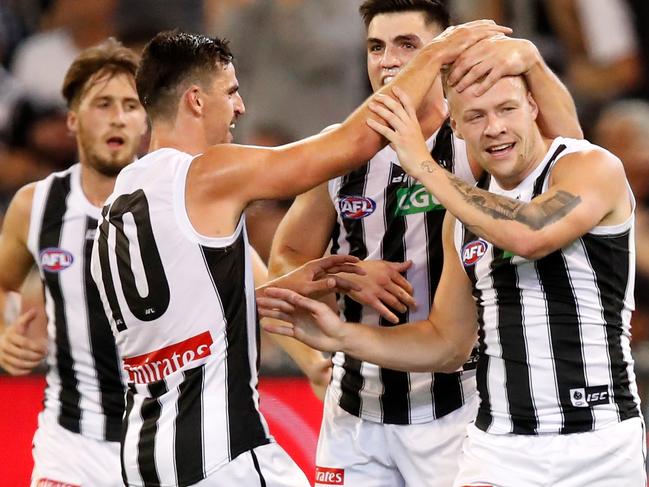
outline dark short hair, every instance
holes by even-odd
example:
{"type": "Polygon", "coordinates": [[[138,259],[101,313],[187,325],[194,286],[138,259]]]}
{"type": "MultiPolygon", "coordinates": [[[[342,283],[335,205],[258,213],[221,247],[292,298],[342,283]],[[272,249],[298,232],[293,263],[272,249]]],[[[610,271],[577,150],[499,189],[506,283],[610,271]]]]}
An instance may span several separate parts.
{"type": "Polygon", "coordinates": [[[136,88],[141,101],[150,118],[172,118],[176,113],[180,96],[179,89],[184,89],[191,83],[198,83],[203,87],[207,87],[218,66],[224,67],[232,62],[233,56],[226,40],[198,34],[192,34],[175,31],[160,32],[148,42],[143,51],[140,65],[136,75],[136,88]]]}
{"type": "Polygon", "coordinates": [[[420,12],[424,14],[427,26],[433,23],[437,24],[443,29],[447,28],[450,24],[450,16],[448,10],[442,1],[436,0],[365,0],[358,9],[367,29],[375,16],[388,13],[411,12],[420,12]]]}
{"type": "Polygon", "coordinates": [[[84,50],[78,55],[69,68],[64,79],[61,92],[66,101],[68,108],[76,107],[88,85],[88,81],[94,79],[98,73],[104,73],[112,77],[118,74],[126,74],[134,77],[138,68],[139,57],[131,50],[127,48],[114,38],[110,38],[102,43],[84,50]]]}

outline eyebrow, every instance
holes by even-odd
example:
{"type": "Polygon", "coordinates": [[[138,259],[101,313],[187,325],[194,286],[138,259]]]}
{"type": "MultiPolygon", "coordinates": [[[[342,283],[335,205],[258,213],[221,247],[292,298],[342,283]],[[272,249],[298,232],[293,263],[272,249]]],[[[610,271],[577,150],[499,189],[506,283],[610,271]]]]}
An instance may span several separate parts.
{"type": "MultiPolygon", "coordinates": [[[[413,43],[422,42],[420,37],[415,34],[401,34],[390,40],[395,43],[402,42],[409,42],[413,43]]],[[[382,39],[371,37],[366,39],[367,45],[378,44],[386,44],[382,39]]]]}

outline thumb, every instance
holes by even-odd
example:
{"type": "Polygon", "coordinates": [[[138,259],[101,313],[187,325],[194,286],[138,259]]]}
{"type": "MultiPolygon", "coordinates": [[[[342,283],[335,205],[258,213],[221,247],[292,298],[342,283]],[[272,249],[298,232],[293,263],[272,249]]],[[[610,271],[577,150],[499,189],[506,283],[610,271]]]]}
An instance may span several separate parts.
{"type": "Polygon", "coordinates": [[[28,333],[30,324],[33,323],[36,316],[36,310],[32,308],[27,311],[20,316],[16,321],[14,325],[15,331],[19,334],[24,336],[28,333]]]}

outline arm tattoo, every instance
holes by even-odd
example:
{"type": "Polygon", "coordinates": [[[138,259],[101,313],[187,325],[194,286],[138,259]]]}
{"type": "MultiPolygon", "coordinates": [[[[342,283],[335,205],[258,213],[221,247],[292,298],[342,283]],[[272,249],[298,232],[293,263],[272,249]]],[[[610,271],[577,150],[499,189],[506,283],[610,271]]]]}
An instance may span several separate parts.
{"type": "MultiPolygon", "coordinates": [[[[450,182],[470,205],[495,219],[517,221],[534,230],[539,230],[564,217],[581,202],[581,198],[566,191],[561,190],[548,199],[540,203],[526,203],[502,196],[471,186],[450,173],[446,173],[450,182]]],[[[425,168],[422,162],[421,167],[425,168]]]]}
{"type": "Polygon", "coordinates": [[[430,174],[431,174],[441,167],[434,161],[432,160],[425,160],[420,163],[420,166],[422,170],[430,174]]]}

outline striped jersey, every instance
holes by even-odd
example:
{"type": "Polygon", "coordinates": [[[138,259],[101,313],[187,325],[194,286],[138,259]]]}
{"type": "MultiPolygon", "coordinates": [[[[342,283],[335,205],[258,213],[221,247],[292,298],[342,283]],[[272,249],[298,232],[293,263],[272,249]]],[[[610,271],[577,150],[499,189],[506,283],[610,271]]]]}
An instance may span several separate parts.
{"type": "MultiPolygon", "coordinates": [[[[564,434],[594,430],[639,415],[639,402],[630,348],[630,319],[632,310],[635,267],[634,220],[633,214],[624,223],[613,226],[597,226],[565,247],[537,260],[528,260],[495,247],[457,223],[455,229],[455,246],[473,286],[473,292],[478,308],[479,334],[479,356],[477,368],[477,380],[480,404],[476,427],[493,434],[564,434]]],[[[554,165],[559,159],[571,153],[588,150],[604,150],[583,140],[556,138],[544,159],[527,178],[512,190],[503,190],[494,179],[487,176],[479,184],[491,192],[528,202],[548,189],[549,176],[554,165]]]]}
{"type": "Polygon", "coordinates": [[[185,206],[186,175],[194,156],[169,148],[154,151],[123,170],[117,178],[115,189],[102,212],[93,259],[93,270],[128,378],[122,448],[123,475],[127,485],[185,486],[196,483],[242,453],[271,441],[267,426],[258,409],[257,379],[259,362],[259,329],[256,315],[252,269],[243,216],[232,236],[220,238],[208,238],[197,233],[191,224],[185,206]]]}
{"type": "Polygon", "coordinates": [[[90,271],[91,251],[100,211],[87,200],[82,189],[80,176],[81,166],[77,163],[67,170],[53,174],[36,184],[32,206],[27,245],[36,263],[44,285],[48,326],[48,365],[43,416],[46,421],[55,421],[66,429],[98,440],[119,441],[124,404],[124,384],[114,339],[90,271]]]}
{"type": "MultiPolygon", "coordinates": [[[[363,259],[381,259],[398,262],[410,259],[413,263],[406,276],[413,286],[418,308],[398,315],[401,323],[426,319],[440,278],[443,261],[441,233],[445,210],[417,181],[408,176],[401,167],[395,151],[388,146],[379,152],[363,167],[329,182],[329,193],[337,213],[337,217],[332,236],[332,253],[353,255],[363,259]]],[[[331,389],[336,396],[339,406],[349,413],[368,420],[390,424],[407,424],[424,423],[443,416],[462,406],[475,392],[475,371],[460,371],[451,374],[433,373],[408,373],[379,367],[338,352],[333,357],[334,366],[331,389]]],[[[446,123],[427,142],[433,158],[440,164],[466,181],[475,182],[468,163],[464,142],[454,137],[450,125],[446,123]]],[[[394,326],[369,307],[361,305],[345,296],[340,303],[341,314],[347,322],[360,322],[382,326],[394,326]]]]}

